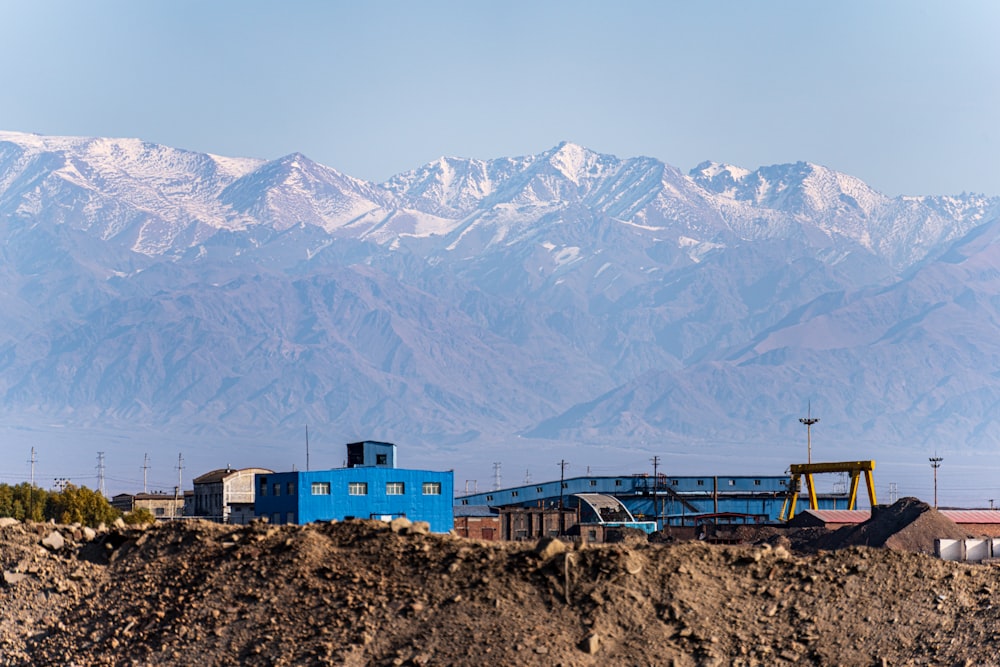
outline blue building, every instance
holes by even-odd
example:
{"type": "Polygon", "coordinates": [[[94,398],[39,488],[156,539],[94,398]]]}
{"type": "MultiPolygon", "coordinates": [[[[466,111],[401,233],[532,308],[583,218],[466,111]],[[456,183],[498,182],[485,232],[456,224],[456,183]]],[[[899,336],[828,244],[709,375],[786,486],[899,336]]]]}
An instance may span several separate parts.
{"type": "Polygon", "coordinates": [[[256,495],[256,517],[266,517],[274,524],[303,524],[317,521],[344,520],[349,518],[390,520],[399,517],[428,522],[432,532],[445,533],[453,529],[453,473],[395,468],[395,444],[365,441],[348,444],[348,467],[339,469],[258,474],[255,481],[256,495]]]}
{"type": "MultiPolygon", "coordinates": [[[[767,523],[777,522],[789,488],[789,478],[785,476],[669,476],[660,474],[655,477],[649,475],[599,476],[577,477],[460,496],[455,500],[458,505],[483,505],[491,507],[552,507],[568,504],[570,496],[578,494],[605,494],[617,498],[638,521],[655,521],[660,526],[680,526],[707,515],[742,515],[748,521],[767,523]]],[[[817,498],[820,509],[847,509],[848,497],[846,491],[842,494],[820,494],[817,498]]]]}

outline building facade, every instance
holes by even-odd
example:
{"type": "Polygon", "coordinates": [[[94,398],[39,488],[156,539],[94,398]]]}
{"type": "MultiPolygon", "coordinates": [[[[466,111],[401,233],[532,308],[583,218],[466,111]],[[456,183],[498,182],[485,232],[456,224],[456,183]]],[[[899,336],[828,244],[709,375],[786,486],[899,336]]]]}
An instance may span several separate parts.
{"type": "Polygon", "coordinates": [[[269,472],[256,474],[256,516],[277,524],[304,524],[316,521],[343,520],[351,518],[389,520],[399,517],[428,522],[432,532],[445,533],[453,530],[453,471],[444,472],[395,468],[395,444],[370,441],[348,444],[348,467],[318,471],[269,472]]]}
{"type": "Polygon", "coordinates": [[[156,493],[143,493],[131,494],[123,493],[112,497],[111,506],[124,513],[129,513],[141,508],[145,508],[158,520],[178,518],[184,516],[184,497],[178,494],[156,493]]]}
{"type": "Polygon", "coordinates": [[[261,468],[247,468],[236,470],[228,467],[209,472],[194,479],[192,501],[190,508],[193,517],[225,523],[246,524],[255,517],[255,487],[254,482],[256,474],[267,474],[273,471],[261,468]]]}

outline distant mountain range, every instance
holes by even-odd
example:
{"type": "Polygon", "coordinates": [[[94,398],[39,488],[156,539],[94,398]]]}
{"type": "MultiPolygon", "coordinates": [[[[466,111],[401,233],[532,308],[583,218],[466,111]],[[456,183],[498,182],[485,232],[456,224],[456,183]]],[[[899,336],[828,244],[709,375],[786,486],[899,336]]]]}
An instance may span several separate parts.
{"type": "Polygon", "coordinates": [[[977,195],[887,198],[856,178],[807,162],[748,170],[707,161],[686,174],[652,157],[618,158],[566,142],[538,155],[485,160],[444,158],[381,183],[368,183],[294,154],[272,161],[226,158],[126,139],[51,137],[0,131],[0,417],[10,423],[181,430],[193,433],[246,434],[306,423],[351,437],[411,440],[466,447],[518,438],[567,443],[669,442],[681,447],[748,446],[797,437],[807,401],[822,417],[826,442],[995,449],[1000,428],[1000,198],[977,195]]]}

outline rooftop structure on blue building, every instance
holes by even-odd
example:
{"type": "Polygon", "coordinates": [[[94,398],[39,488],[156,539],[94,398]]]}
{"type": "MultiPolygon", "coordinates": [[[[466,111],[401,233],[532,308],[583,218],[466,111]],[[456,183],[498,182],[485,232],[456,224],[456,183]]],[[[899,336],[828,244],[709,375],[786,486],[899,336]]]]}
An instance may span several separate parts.
{"type": "Polygon", "coordinates": [[[304,524],[316,521],[345,520],[350,518],[390,520],[399,517],[428,522],[432,532],[445,533],[453,529],[453,472],[402,469],[396,467],[396,446],[392,443],[365,441],[347,444],[347,467],[317,471],[297,471],[256,475],[256,515],[278,524],[304,524]]]}

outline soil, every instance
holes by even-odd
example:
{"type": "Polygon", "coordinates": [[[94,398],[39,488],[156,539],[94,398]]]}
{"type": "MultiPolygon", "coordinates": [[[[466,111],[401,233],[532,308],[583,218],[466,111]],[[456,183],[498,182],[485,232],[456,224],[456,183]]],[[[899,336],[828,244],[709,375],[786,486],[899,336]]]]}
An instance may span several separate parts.
{"type": "Polygon", "coordinates": [[[291,526],[226,526],[202,522],[169,522],[144,530],[118,528],[91,534],[78,528],[40,524],[0,525],[0,665],[467,665],[996,665],[1000,654],[1000,607],[993,603],[1000,585],[1000,570],[993,565],[946,562],[902,545],[890,547],[892,533],[938,529],[936,511],[910,505],[872,519],[897,524],[861,537],[806,529],[811,537],[769,529],[756,536],[757,544],[657,543],[632,539],[616,544],[579,546],[548,539],[532,544],[483,542],[427,533],[425,525],[358,521],[291,526]],[[883,546],[873,546],[875,533],[887,536],[883,546]],[[863,538],[870,546],[849,544],[863,538]]]}

